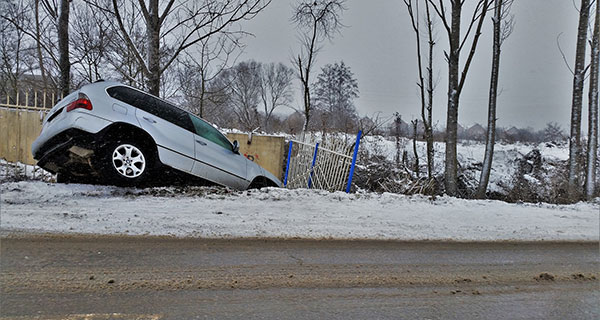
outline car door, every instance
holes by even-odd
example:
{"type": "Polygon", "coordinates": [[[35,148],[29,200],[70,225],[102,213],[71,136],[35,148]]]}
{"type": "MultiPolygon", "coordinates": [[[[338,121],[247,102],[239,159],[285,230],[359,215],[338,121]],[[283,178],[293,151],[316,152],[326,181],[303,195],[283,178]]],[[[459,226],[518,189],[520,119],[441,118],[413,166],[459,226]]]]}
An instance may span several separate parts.
{"type": "Polygon", "coordinates": [[[193,165],[195,155],[193,133],[192,134],[193,126],[185,111],[179,109],[157,98],[136,90],[126,87],[120,87],[128,90],[127,94],[128,98],[123,101],[136,107],[135,115],[141,127],[152,136],[157,145],[160,161],[165,164],[174,168],[187,172],[191,172],[193,165]]]}
{"type": "Polygon", "coordinates": [[[226,137],[210,124],[195,116],[188,114],[194,126],[195,132],[194,137],[196,162],[194,164],[193,173],[197,175],[217,183],[238,189],[244,189],[250,183],[247,178],[247,161],[244,156],[234,152],[232,145],[226,137]]]}

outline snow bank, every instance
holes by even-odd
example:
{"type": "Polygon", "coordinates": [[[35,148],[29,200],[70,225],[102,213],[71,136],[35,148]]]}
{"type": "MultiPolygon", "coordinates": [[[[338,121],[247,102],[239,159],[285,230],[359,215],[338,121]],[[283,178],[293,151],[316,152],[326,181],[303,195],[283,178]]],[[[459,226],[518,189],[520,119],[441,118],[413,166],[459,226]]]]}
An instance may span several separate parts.
{"type": "Polygon", "coordinates": [[[423,196],[407,196],[392,194],[350,194],[301,189],[293,190],[273,188],[241,192],[217,188],[157,188],[145,190],[72,184],[68,185],[28,181],[1,184],[0,227],[3,233],[21,230],[32,232],[145,235],[165,235],[181,237],[223,238],[252,237],[363,239],[480,241],[499,240],[533,241],[550,240],[572,240],[599,241],[600,203],[580,203],[573,205],[523,204],[510,204],[497,201],[466,200],[440,196],[435,201],[423,196]]]}
{"type": "MultiPolygon", "coordinates": [[[[533,144],[516,142],[508,144],[498,141],[495,146],[492,168],[488,187],[488,191],[503,193],[513,185],[513,176],[518,167],[518,161],[525,155],[535,149],[539,150],[541,155],[548,170],[554,169],[547,164],[568,160],[569,151],[567,143],[557,145],[553,143],[545,143],[533,144]]],[[[481,171],[481,164],[484,158],[485,148],[485,142],[466,140],[460,140],[457,145],[457,154],[458,160],[463,169],[469,168],[470,173],[477,182],[481,171]]],[[[380,136],[367,136],[361,144],[361,149],[366,151],[370,154],[384,155],[389,161],[394,161],[396,154],[396,143],[394,139],[380,136]]],[[[445,142],[434,142],[434,175],[443,175],[445,156],[445,142]]],[[[426,142],[417,140],[417,153],[423,166],[422,170],[425,172],[426,160],[426,142]]],[[[400,139],[400,153],[407,150],[409,158],[413,158],[412,140],[405,138],[400,139]]],[[[359,159],[359,164],[365,164],[363,160],[359,159]]]]}
{"type": "Polygon", "coordinates": [[[53,175],[50,173],[37,166],[25,164],[18,162],[9,162],[4,159],[0,159],[0,183],[15,181],[30,180],[34,180],[49,181],[53,179],[53,175]]]}

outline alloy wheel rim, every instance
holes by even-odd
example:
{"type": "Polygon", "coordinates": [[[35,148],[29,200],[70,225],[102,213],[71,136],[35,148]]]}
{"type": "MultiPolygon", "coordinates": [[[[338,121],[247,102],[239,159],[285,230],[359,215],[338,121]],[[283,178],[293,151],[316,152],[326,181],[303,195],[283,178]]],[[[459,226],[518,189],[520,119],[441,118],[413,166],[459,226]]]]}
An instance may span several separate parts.
{"type": "Polygon", "coordinates": [[[116,147],[112,155],[112,160],[113,166],[117,171],[121,175],[128,178],[135,178],[140,176],[144,172],[146,164],[145,158],[142,152],[136,147],[132,145],[128,144],[123,144],[116,147]]]}

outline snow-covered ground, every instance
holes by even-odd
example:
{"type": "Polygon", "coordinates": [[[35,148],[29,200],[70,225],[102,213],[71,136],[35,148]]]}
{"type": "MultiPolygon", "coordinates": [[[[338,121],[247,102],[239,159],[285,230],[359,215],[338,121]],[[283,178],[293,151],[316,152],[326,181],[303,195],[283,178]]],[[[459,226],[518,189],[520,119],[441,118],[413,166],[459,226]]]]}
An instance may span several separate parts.
{"type": "Polygon", "coordinates": [[[0,159],[0,183],[11,181],[34,180],[49,181],[53,180],[53,175],[50,173],[37,166],[24,164],[19,162],[15,163],[6,161],[5,159],[0,159]]]}
{"type": "Polygon", "coordinates": [[[271,188],[267,189],[237,192],[219,188],[154,188],[145,190],[73,184],[69,185],[30,181],[2,183],[0,187],[0,228],[4,234],[15,231],[22,232],[145,235],[165,235],[181,237],[226,238],[248,237],[363,239],[482,241],[497,240],[536,241],[569,240],[599,241],[600,203],[580,203],[571,205],[527,204],[512,204],[496,201],[466,200],[448,197],[439,197],[434,200],[423,196],[366,193],[350,194],[301,189],[293,190],[271,188]]]}

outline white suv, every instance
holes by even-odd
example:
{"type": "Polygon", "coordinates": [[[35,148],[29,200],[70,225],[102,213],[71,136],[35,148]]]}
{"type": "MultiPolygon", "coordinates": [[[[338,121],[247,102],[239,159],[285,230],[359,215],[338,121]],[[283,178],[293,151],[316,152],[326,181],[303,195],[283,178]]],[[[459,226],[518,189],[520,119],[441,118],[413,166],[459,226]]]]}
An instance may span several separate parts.
{"type": "Polygon", "coordinates": [[[174,177],[188,179],[197,177],[203,182],[207,181],[237,189],[271,186],[281,186],[281,182],[273,175],[239,153],[238,141],[231,142],[209,123],[194,115],[156,97],[120,83],[100,81],[83,87],[67,96],[52,108],[44,120],[40,136],[33,142],[32,152],[39,166],[58,175],[58,180],[64,182],[95,181],[99,179],[110,184],[136,186],[149,184],[153,181],[170,181],[174,177]]]}

